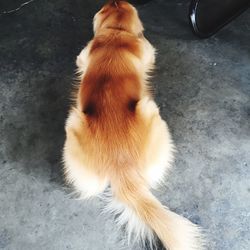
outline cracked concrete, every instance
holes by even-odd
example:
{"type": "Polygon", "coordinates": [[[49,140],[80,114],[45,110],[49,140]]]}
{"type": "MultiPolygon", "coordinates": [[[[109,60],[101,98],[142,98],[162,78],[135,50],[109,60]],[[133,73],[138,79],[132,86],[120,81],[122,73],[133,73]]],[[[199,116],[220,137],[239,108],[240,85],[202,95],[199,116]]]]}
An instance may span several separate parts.
{"type": "Polygon", "coordinates": [[[27,5],[28,5],[35,1],[36,0],[30,0],[26,2],[23,2],[17,7],[13,9],[7,10],[3,10],[5,11],[0,12],[0,16],[3,15],[9,14],[13,14],[17,12],[27,5]]]}
{"type": "MultiPolygon", "coordinates": [[[[64,122],[70,102],[69,96],[75,68],[74,62],[77,55],[92,35],[92,17],[101,5],[102,1],[37,0],[12,14],[0,16],[0,87],[0,232],[0,249],[9,250],[53,250],[57,249],[92,250],[140,249],[139,246],[128,247],[123,241],[123,235],[117,231],[113,219],[99,214],[105,202],[98,199],[87,202],[72,199],[69,189],[64,185],[61,167],[61,154],[64,138],[64,122]]],[[[213,37],[206,40],[200,40],[193,36],[189,28],[186,16],[189,1],[156,0],[138,8],[146,29],[146,35],[158,50],[157,65],[153,80],[156,100],[161,108],[161,113],[168,123],[178,150],[173,170],[162,189],[155,193],[164,204],[200,225],[207,231],[208,249],[215,250],[250,250],[250,155],[250,42],[250,15],[248,11],[213,37]]],[[[17,8],[23,1],[0,2],[0,10],[9,10],[17,8]]]]}

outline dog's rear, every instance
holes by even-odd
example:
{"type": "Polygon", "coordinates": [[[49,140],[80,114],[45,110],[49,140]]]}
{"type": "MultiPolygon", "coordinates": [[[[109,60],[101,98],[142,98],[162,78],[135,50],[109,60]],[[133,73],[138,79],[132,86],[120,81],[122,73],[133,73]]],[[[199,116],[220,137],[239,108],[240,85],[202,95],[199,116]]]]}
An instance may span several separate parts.
{"type": "Polygon", "coordinates": [[[110,184],[115,198],[107,207],[107,209],[118,214],[118,224],[126,226],[129,235],[133,234],[137,238],[148,238],[152,244],[155,232],[165,246],[172,250],[179,250],[200,249],[199,234],[198,228],[187,220],[165,209],[155,197],[150,193],[149,188],[157,186],[161,181],[173,158],[173,147],[166,123],[161,118],[157,107],[151,97],[147,83],[149,71],[153,68],[154,60],[154,49],[143,36],[143,28],[136,11],[130,4],[122,1],[113,1],[103,7],[96,15],[94,21],[94,37],[78,57],[77,62],[81,76],[81,82],[76,97],[76,103],[70,112],[66,125],[67,138],[65,143],[64,154],[66,179],[75,186],[76,190],[80,192],[82,198],[89,198],[102,192],[108,184],[110,184]]]}

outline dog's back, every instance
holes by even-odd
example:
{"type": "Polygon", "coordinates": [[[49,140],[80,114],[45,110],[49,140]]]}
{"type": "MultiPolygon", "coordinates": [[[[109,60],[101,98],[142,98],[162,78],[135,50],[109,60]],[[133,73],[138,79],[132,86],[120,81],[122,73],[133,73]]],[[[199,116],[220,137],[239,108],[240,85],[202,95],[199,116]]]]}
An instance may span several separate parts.
{"type": "Polygon", "coordinates": [[[101,167],[101,171],[105,170],[103,163],[111,167],[117,166],[122,161],[136,161],[142,147],[146,128],[136,108],[138,103],[142,98],[146,88],[143,84],[143,79],[140,71],[143,66],[140,62],[141,50],[141,44],[137,37],[124,31],[116,30],[112,29],[99,34],[92,42],[89,53],[89,63],[82,80],[78,96],[78,102],[85,118],[86,124],[84,134],[89,149],[92,148],[88,154],[90,159],[93,155],[93,161],[98,161],[99,165],[93,164],[101,167]]]}

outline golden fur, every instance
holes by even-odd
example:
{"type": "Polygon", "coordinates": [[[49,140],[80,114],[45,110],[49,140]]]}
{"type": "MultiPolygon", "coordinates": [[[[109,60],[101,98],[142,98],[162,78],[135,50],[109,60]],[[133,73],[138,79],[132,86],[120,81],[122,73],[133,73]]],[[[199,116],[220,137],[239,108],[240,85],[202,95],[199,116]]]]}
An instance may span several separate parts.
{"type": "Polygon", "coordinates": [[[153,69],[155,58],[155,51],[151,44],[144,38],[142,24],[134,7],[126,2],[120,1],[107,3],[94,17],[94,37],[80,54],[77,59],[78,70],[81,75],[81,81],[76,96],[76,102],[70,111],[65,127],[67,136],[64,149],[65,174],[67,181],[73,185],[83,198],[88,198],[99,194],[110,184],[114,198],[106,209],[119,214],[117,221],[119,225],[126,225],[129,236],[133,234],[137,238],[148,238],[152,244],[154,232],[166,246],[171,250],[182,250],[201,249],[199,229],[189,221],[175,214],[162,206],[149,190],[150,187],[156,187],[162,180],[168,169],[173,158],[174,147],[166,124],[161,118],[157,107],[151,96],[147,81],[149,72],[153,69]]]}

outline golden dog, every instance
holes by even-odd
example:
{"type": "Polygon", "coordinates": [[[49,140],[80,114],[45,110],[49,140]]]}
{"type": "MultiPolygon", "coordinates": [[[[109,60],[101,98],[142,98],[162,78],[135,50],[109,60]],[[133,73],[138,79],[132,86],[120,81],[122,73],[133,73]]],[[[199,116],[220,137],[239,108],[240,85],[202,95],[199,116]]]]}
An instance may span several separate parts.
{"type": "Polygon", "coordinates": [[[125,225],[129,236],[134,235],[135,239],[148,239],[152,247],[155,233],[167,249],[174,250],[196,250],[202,248],[199,228],[184,218],[170,211],[159,202],[150,191],[150,187],[156,187],[160,184],[168,170],[173,159],[174,147],[166,123],[161,119],[158,108],[152,98],[148,82],[149,78],[149,72],[154,68],[155,50],[143,35],[143,26],[134,7],[125,1],[110,1],[94,16],[94,37],[82,51],[77,58],[77,66],[82,78],[75,96],[75,103],[71,109],[66,124],[66,132],[67,136],[64,149],[64,156],[66,180],[73,185],[83,198],[88,198],[97,195],[110,185],[114,197],[105,210],[118,213],[118,225],[125,225]]]}

